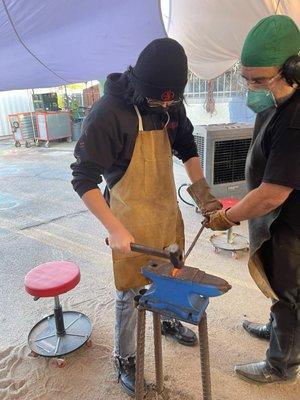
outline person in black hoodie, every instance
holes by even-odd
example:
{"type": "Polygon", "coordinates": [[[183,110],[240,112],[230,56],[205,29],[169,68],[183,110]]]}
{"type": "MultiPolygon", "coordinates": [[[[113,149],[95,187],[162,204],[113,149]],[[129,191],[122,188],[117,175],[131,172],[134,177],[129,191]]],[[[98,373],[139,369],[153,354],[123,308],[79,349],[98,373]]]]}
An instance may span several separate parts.
{"type": "MultiPolygon", "coordinates": [[[[109,243],[112,250],[116,290],[115,354],[115,360],[119,381],[127,394],[134,395],[135,389],[135,350],[136,312],[133,299],[140,289],[149,283],[140,272],[140,268],[148,262],[150,257],[131,252],[129,244],[135,242],[153,247],[164,248],[175,242],[184,248],[183,220],[177,202],[172,163],[172,154],[182,160],[191,182],[189,191],[203,214],[219,209],[221,205],[211,194],[202,171],[193,135],[193,127],[186,115],[183,99],[184,88],[187,82],[187,58],[181,45],[174,40],[165,38],[152,41],[141,53],[135,66],[122,73],[115,73],[108,76],[105,86],[103,97],[95,103],[90,113],[84,121],[82,135],[75,148],[76,161],[71,166],[73,173],[72,185],[91,212],[95,215],[108,231],[109,243]],[[98,186],[103,176],[108,185],[103,196],[98,186]]],[[[162,333],[171,336],[184,345],[193,345],[197,342],[195,334],[176,320],[162,320],[162,333]]]]}

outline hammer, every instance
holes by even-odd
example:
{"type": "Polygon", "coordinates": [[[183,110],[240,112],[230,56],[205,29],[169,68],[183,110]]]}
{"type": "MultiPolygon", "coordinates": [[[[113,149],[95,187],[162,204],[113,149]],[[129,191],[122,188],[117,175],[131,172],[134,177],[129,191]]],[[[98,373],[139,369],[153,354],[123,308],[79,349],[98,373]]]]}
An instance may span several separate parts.
{"type": "MultiPolygon", "coordinates": [[[[168,259],[172,263],[175,268],[182,268],[184,264],[183,256],[182,253],[177,244],[173,244],[167,247],[166,249],[162,250],[155,248],[135,243],[130,243],[130,247],[132,251],[162,258],[168,259]]],[[[108,237],[107,239],[106,237],[105,241],[108,246],[109,244],[108,237]]]]}

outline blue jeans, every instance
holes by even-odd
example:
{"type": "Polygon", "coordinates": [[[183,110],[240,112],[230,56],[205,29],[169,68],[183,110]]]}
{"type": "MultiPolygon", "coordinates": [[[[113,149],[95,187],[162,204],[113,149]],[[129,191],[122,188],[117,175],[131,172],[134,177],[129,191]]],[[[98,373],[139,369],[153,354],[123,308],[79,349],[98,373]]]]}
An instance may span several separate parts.
{"type": "MultiPolygon", "coordinates": [[[[141,288],[132,289],[125,291],[120,291],[116,290],[115,317],[115,338],[114,355],[122,358],[126,358],[135,356],[136,352],[136,337],[137,315],[137,310],[134,301],[134,297],[139,294],[139,291],[144,287],[139,287],[141,288]]],[[[169,321],[172,319],[165,316],[161,319],[165,321],[169,321]]]]}
{"type": "Polygon", "coordinates": [[[126,290],[128,291],[120,291],[116,290],[115,318],[115,342],[114,355],[122,358],[126,358],[130,357],[135,356],[136,350],[136,335],[137,315],[137,311],[134,302],[134,297],[139,294],[139,292],[142,288],[141,288],[126,290]]]}

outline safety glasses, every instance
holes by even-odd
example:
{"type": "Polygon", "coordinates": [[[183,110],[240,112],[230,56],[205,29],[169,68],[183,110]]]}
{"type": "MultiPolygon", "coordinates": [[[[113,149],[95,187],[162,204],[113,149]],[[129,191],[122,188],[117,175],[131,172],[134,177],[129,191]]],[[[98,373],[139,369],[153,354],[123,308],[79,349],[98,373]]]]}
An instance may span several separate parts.
{"type": "Polygon", "coordinates": [[[257,77],[253,77],[249,79],[239,73],[238,74],[237,82],[241,88],[246,89],[257,90],[267,88],[275,79],[280,78],[281,78],[281,73],[279,72],[274,75],[270,77],[259,76],[257,77]]]}
{"type": "Polygon", "coordinates": [[[182,98],[176,99],[178,100],[165,101],[161,101],[153,99],[147,98],[146,98],[148,106],[151,108],[161,107],[164,108],[168,108],[178,104],[182,103],[183,99],[182,98]]]}

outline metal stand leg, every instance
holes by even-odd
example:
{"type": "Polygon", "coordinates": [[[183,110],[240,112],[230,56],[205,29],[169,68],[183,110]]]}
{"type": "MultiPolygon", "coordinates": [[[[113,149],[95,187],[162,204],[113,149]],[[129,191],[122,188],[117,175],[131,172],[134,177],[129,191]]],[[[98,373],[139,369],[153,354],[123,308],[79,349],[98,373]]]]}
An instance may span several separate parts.
{"type": "Polygon", "coordinates": [[[64,321],[62,309],[58,296],[57,295],[54,299],[55,303],[54,312],[55,322],[56,328],[56,332],[58,336],[64,336],[66,333],[64,323],[64,321]]]}
{"type": "Polygon", "coordinates": [[[227,232],[227,243],[232,244],[233,244],[233,231],[232,227],[228,229],[227,232]]]}
{"type": "Polygon", "coordinates": [[[162,356],[162,344],[161,323],[161,319],[159,314],[154,312],[153,313],[153,320],[154,340],[155,360],[156,382],[156,390],[159,395],[163,392],[163,377],[162,356]]]}
{"type": "Polygon", "coordinates": [[[208,340],[207,321],[207,317],[205,312],[198,326],[199,332],[200,355],[201,365],[202,386],[203,392],[203,400],[212,400],[211,391],[210,365],[209,358],[209,347],[208,340]]]}
{"type": "Polygon", "coordinates": [[[137,349],[136,360],[135,395],[135,400],[142,400],[144,396],[144,360],[145,344],[145,340],[146,310],[139,306],[138,306],[137,333],[137,349]]]}

